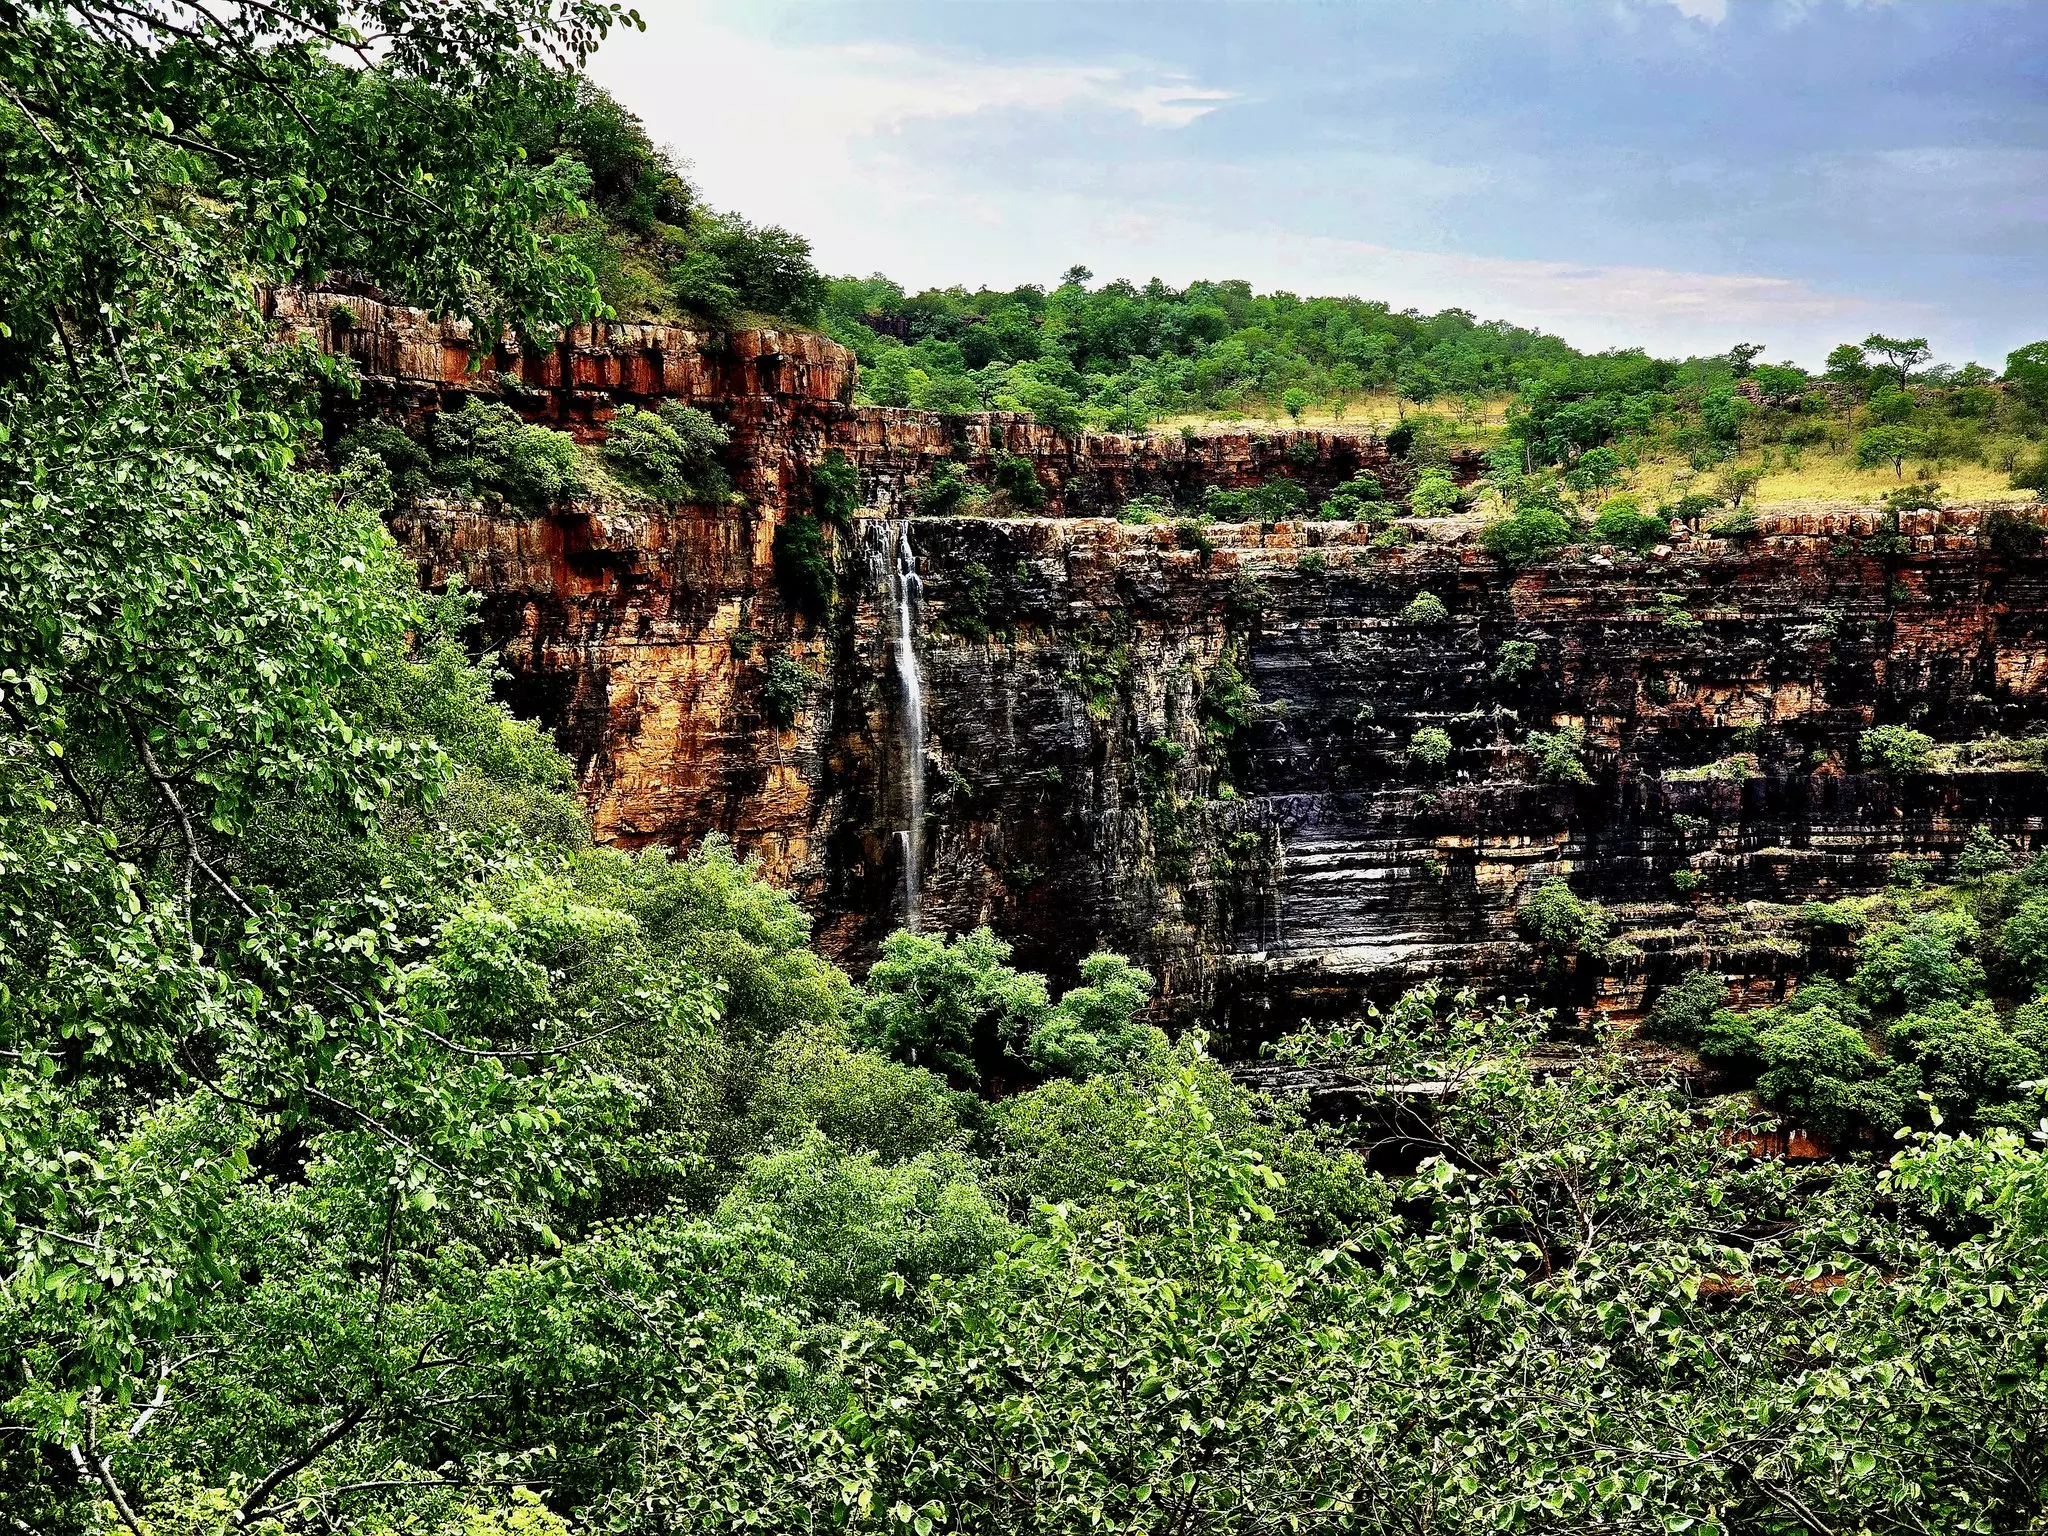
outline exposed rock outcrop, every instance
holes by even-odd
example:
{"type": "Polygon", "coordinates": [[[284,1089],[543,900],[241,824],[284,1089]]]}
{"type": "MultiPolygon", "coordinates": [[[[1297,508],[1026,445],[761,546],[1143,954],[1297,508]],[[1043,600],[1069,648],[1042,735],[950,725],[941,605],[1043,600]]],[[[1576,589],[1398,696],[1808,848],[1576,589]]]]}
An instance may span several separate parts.
{"type": "Polygon", "coordinates": [[[458,573],[483,593],[486,637],[512,673],[511,702],[554,727],[581,770],[599,835],[626,844],[683,846],[725,831],[802,894],[828,947],[857,961],[895,921],[904,787],[880,524],[941,459],[986,479],[1000,454],[1029,459],[1046,494],[1046,515],[920,521],[928,776],[922,893],[929,927],[994,923],[1031,963],[1066,972],[1098,942],[1137,953],[1161,972],[1171,1004],[1248,1040],[1293,1019],[1441,974],[1626,1016],[1652,986],[1704,961],[1770,995],[1795,972],[1815,935],[1796,904],[1881,887],[1901,862],[1947,860],[1975,825],[2030,844],[2041,836],[2048,781],[2024,753],[1951,754],[1933,771],[1887,774],[1864,763],[1858,737],[1874,723],[1908,723],[1944,744],[2028,735],[2048,713],[2048,561],[1987,540],[1983,508],[1903,514],[1896,535],[1866,508],[1770,508],[1743,541],[1686,537],[1647,557],[1586,549],[1518,574],[1478,550],[1467,520],[1412,525],[1419,542],[1397,548],[1347,524],[1212,526],[1200,535],[1079,516],[1139,493],[1254,483],[1277,471],[1325,484],[1389,460],[1378,438],[1337,433],[1063,440],[1028,422],[852,407],[850,359],[821,338],[754,331],[719,341],[660,327],[600,327],[542,355],[503,353],[471,372],[466,335],[360,301],[339,333],[320,296],[279,297],[279,316],[378,371],[372,399],[388,408],[431,409],[451,391],[504,387],[530,414],[594,436],[617,403],[672,393],[710,408],[731,426],[742,505],[703,507],[586,503],[531,517],[453,501],[407,508],[392,527],[433,583],[458,573]],[[810,506],[809,468],[832,446],[857,463],[871,516],[830,535],[839,584],[829,615],[806,616],[779,595],[774,527],[810,506]],[[1543,955],[1519,938],[1514,915],[1536,886],[1555,877],[1608,906],[1619,943],[1601,967],[1543,955]],[[817,679],[791,728],[770,723],[759,685],[776,655],[794,657],[817,679]],[[1449,738],[1440,766],[1409,752],[1424,727],[1449,738]],[[1529,732],[1563,733],[1546,780],[1529,732]]]}

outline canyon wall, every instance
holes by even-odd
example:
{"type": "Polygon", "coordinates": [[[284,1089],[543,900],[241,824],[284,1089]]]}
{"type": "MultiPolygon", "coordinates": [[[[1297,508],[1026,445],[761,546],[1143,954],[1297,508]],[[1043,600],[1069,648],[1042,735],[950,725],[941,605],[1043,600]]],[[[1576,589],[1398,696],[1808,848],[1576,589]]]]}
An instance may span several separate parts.
{"type": "Polygon", "coordinates": [[[512,704],[551,725],[579,765],[599,835],[624,845],[686,848],[711,831],[730,835],[805,899],[827,948],[857,964],[900,917],[907,766],[887,578],[893,514],[940,460],[986,479],[1000,454],[1027,458],[1046,491],[1046,516],[918,519],[911,531],[925,590],[916,637],[925,690],[924,925],[957,930],[984,921],[1018,943],[1020,960],[1066,975],[1098,943],[1139,955],[1160,972],[1171,1011],[1215,1024],[1237,1049],[1304,1015],[1338,1012],[1427,975],[1628,1017],[1664,982],[1704,962],[1771,997],[1794,977],[1818,931],[1799,905],[1877,888],[1919,866],[1938,876],[1973,827],[2033,845],[2048,807],[2039,759],[1998,742],[2038,731],[2048,702],[2048,565],[2029,539],[1989,539],[1984,507],[1905,513],[1894,530],[1867,508],[1766,508],[1743,540],[1685,536],[1646,556],[1581,548],[1527,572],[1506,571],[1477,548],[1472,518],[1411,523],[1408,546],[1346,524],[1211,526],[1202,534],[1082,516],[1136,493],[1255,483],[1276,471],[1333,484],[1361,464],[1404,474],[1374,436],[1322,433],[1062,440],[1027,422],[853,407],[846,354],[815,337],[752,331],[717,343],[656,326],[600,328],[540,357],[503,351],[471,370],[466,337],[356,298],[338,335],[322,295],[280,299],[280,318],[373,368],[372,407],[417,412],[482,388],[591,438],[617,404],[671,394],[705,406],[733,429],[737,503],[713,507],[584,501],[533,517],[471,502],[430,501],[402,510],[392,527],[431,583],[458,574],[484,594],[483,641],[504,655],[512,704]],[[775,526],[809,508],[809,467],[832,446],[857,463],[870,513],[827,535],[839,586],[829,611],[808,615],[782,598],[772,557],[775,526]],[[1518,935],[1515,912],[1544,881],[1607,904],[1617,943],[1599,969],[1541,954],[1518,935]],[[1863,760],[1862,731],[1906,723],[1946,745],[1925,772],[1884,773],[1863,760]],[[1548,782],[1529,732],[1583,731],[1583,783],[1548,782]],[[799,662],[813,680],[790,726],[776,725],[761,686],[779,656],[799,662]],[[1410,757],[1420,729],[1443,730],[1451,750],[1434,768],[1410,757]]]}

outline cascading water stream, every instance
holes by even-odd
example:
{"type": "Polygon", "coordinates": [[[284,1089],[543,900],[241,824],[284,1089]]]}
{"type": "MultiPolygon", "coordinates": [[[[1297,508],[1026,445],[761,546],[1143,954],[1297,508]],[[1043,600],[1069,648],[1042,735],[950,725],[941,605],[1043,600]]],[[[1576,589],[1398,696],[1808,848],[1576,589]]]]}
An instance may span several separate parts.
{"type": "Polygon", "coordinates": [[[919,927],[925,760],[922,676],[916,650],[916,610],[922,593],[907,519],[896,528],[890,562],[890,590],[894,612],[894,659],[901,695],[901,733],[905,764],[907,826],[897,835],[903,857],[905,926],[914,932],[919,927]]]}

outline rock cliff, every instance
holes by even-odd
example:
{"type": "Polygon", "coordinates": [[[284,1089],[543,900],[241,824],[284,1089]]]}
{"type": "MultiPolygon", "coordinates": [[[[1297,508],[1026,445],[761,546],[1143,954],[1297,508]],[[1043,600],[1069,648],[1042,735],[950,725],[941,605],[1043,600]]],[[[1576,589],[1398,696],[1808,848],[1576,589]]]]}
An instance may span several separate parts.
{"type": "Polygon", "coordinates": [[[595,438],[617,404],[674,394],[710,409],[731,427],[741,504],[713,507],[583,502],[533,517],[466,502],[423,502],[397,515],[392,530],[436,584],[458,574],[484,594],[484,641],[503,654],[515,707],[550,724],[579,764],[599,835],[626,845],[686,847],[711,831],[728,834],[802,894],[829,949],[858,961],[900,917],[908,769],[888,586],[892,519],[940,461],[988,482],[1002,457],[1028,460],[1044,493],[1043,515],[919,519],[912,538],[924,589],[915,634],[925,700],[924,924],[939,929],[991,922],[1030,963],[1065,973],[1097,943],[1137,953],[1161,972],[1170,1006],[1245,1043],[1303,1014],[1336,1011],[1429,974],[1629,1016],[1661,981],[1707,962],[1771,996],[1794,975],[1820,933],[1798,905],[1880,886],[1914,864],[1939,872],[1974,826],[2032,844],[2048,807],[2039,758],[2015,747],[2048,713],[2048,561],[2021,542],[1988,539],[1985,508],[1906,513],[1895,531],[1860,508],[1766,508],[1744,540],[1686,537],[1643,557],[1588,549],[1518,574],[1482,554],[1467,519],[1415,524],[1407,547],[1347,525],[1133,526],[1090,515],[1144,492],[1189,496],[1282,473],[1326,486],[1367,465],[1397,482],[1406,469],[1370,434],[1282,433],[1064,439],[1026,421],[853,407],[851,359],[820,337],[761,331],[716,339],[658,326],[597,327],[542,353],[500,347],[478,367],[462,330],[358,297],[279,295],[278,319],[362,364],[372,408],[421,412],[469,389],[502,391],[530,415],[595,438]],[[859,467],[867,513],[828,535],[839,587],[828,612],[807,614],[781,597],[772,549],[776,525],[810,508],[809,468],[836,446],[859,467]],[[1515,913],[1537,886],[1556,878],[1607,906],[1618,943],[1600,968],[1544,954],[1521,939],[1515,913]],[[1906,723],[1943,745],[1925,771],[1884,772],[1863,761],[1862,731],[1906,723]],[[813,681],[786,728],[761,687],[776,657],[798,661],[813,681]],[[1424,729],[1443,732],[1441,763],[1410,747],[1424,729]]]}

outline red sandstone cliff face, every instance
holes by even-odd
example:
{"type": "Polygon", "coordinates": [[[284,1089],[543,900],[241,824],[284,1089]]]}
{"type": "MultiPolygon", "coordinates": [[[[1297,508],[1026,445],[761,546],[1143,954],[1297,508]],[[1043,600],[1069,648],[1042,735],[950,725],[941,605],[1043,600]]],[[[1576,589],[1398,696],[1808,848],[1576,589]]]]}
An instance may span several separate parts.
{"type": "MultiPolygon", "coordinates": [[[[919,622],[927,734],[926,923],[956,929],[986,921],[1018,940],[1022,960],[1063,971],[1101,942],[1145,956],[1177,1004],[1249,1039],[1305,1012],[1339,1010],[1428,974],[1461,977],[1626,1016],[1652,986],[1704,962],[1746,978],[1760,998],[1782,988],[1807,950],[1797,903],[1882,885],[1897,860],[1943,860],[1976,824],[2028,842],[2040,839],[2048,784],[2038,771],[1976,767],[1896,777],[1864,770],[1855,739],[1872,722],[1909,722],[1944,743],[2030,733],[2048,713],[2048,562],[1994,554],[1975,508],[1906,515],[1897,553],[1870,553],[1874,512],[1778,508],[1746,543],[1690,538],[1647,558],[1586,550],[1520,575],[1496,567],[1456,521],[1422,526],[1416,547],[1377,550],[1348,525],[1212,528],[1209,551],[1181,548],[1173,530],[1078,517],[924,519],[915,526],[927,596],[919,622]],[[1612,906],[1623,945],[1601,974],[1546,968],[1514,932],[1516,905],[1553,876],[1612,906]],[[1527,731],[1583,726],[1590,784],[1540,783],[1527,731]],[[1454,749],[1441,779],[1418,778],[1405,749],[1420,726],[1446,730],[1454,749]],[[1509,683],[1494,677],[1503,641],[1534,645],[1535,668],[1509,683]],[[1417,626],[1402,612],[1424,590],[1445,602],[1449,623],[1417,626]]],[[[985,474],[999,451],[1032,459],[1053,511],[1084,511],[1138,492],[1254,482],[1276,469],[1333,480],[1385,457],[1375,439],[1292,435],[1065,441],[1027,422],[850,407],[851,360],[819,338],[753,333],[718,344],[656,326],[597,329],[537,358],[500,355],[472,374],[466,336],[362,301],[339,334],[319,297],[279,298],[279,317],[374,367],[377,403],[414,410],[516,377],[527,412],[594,435],[617,403],[672,389],[728,422],[744,507],[581,504],[532,518],[454,502],[408,508],[392,529],[435,584],[458,572],[484,595],[486,636],[512,670],[511,702],[554,727],[579,764],[600,837],[685,848],[710,831],[729,833],[804,897],[829,948],[858,959],[897,918],[904,769],[879,521],[833,536],[841,589],[830,616],[813,622],[782,603],[770,556],[775,522],[808,505],[808,467],[834,445],[859,464],[869,505],[889,512],[940,458],[985,474]],[[793,729],[772,726],[757,703],[764,667],[784,653],[818,677],[793,729]]]]}

